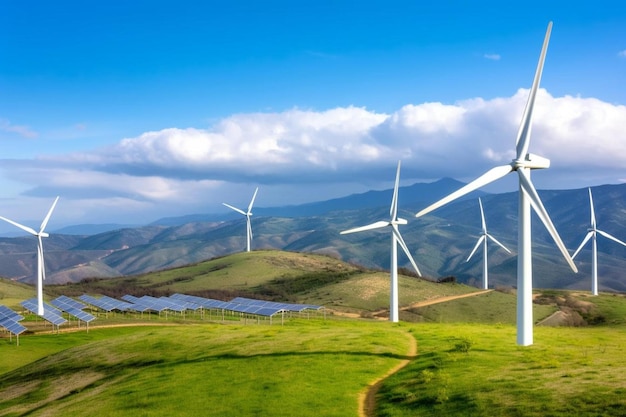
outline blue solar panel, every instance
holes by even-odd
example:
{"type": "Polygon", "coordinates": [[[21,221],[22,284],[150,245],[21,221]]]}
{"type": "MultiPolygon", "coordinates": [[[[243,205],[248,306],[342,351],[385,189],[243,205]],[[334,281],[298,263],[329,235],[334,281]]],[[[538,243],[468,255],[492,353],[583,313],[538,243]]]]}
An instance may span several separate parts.
{"type": "Polygon", "coordinates": [[[83,321],[88,323],[96,319],[96,317],[88,313],[81,310],[80,308],[84,308],[86,306],[84,304],[77,302],[67,297],[62,296],[52,301],[51,300],[51,304],[58,308],[83,321]],[[79,308],[75,307],[79,305],[79,308]]]}
{"type": "Polygon", "coordinates": [[[11,318],[3,317],[5,318],[0,318],[0,327],[4,328],[15,335],[18,335],[22,333],[27,330],[25,327],[16,321],[9,319],[11,318]]]}
{"type": "Polygon", "coordinates": [[[282,308],[288,311],[292,311],[299,312],[308,309],[320,310],[322,306],[304,304],[290,303],[284,303],[268,301],[252,299],[243,297],[236,297],[230,301],[242,304],[262,306],[272,308],[282,308]]]}
{"type": "Polygon", "coordinates": [[[162,303],[157,301],[152,297],[145,296],[140,298],[130,295],[123,295],[122,299],[133,304],[134,307],[130,307],[138,311],[145,311],[150,310],[160,312],[168,308],[162,303]]]}
{"type": "Polygon", "coordinates": [[[0,319],[4,318],[8,318],[13,320],[17,322],[22,320],[25,318],[11,309],[10,308],[3,305],[0,305],[0,319]]]}
{"type": "Polygon", "coordinates": [[[129,309],[132,305],[132,304],[124,301],[120,301],[107,296],[102,296],[98,298],[93,297],[86,294],[83,294],[78,298],[91,305],[99,308],[105,311],[109,312],[115,310],[121,311],[125,311],[129,309]]]}
{"type": "Polygon", "coordinates": [[[241,313],[252,314],[270,317],[286,310],[282,307],[273,305],[268,306],[244,304],[232,301],[228,302],[200,297],[181,294],[175,294],[169,297],[194,303],[200,305],[205,308],[227,310],[241,313]]]}
{"type": "MultiPolygon", "coordinates": [[[[67,322],[67,320],[61,316],[61,312],[55,308],[45,303],[44,304],[44,313],[43,318],[47,321],[53,324],[58,326],[67,322]]],[[[21,302],[21,305],[33,313],[37,315],[38,308],[36,299],[32,299],[21,302]]]]}

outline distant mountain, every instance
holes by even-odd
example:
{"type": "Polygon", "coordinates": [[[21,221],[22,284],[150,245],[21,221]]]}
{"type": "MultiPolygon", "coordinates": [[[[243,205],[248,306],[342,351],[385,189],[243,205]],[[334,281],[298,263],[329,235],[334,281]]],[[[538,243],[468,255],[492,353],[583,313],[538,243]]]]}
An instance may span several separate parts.
{"type": "Polygon", "coordinates": [[[81,224],[77,225],[67,226],[60,229],[55,230],[54,233],[58,234],[79,235],[93,235],[106,232],[135,227],[140,227],[139,225],[119,224],[81,224]]]}
{"type": "MultiPolygon", "coordinates": [[[[238,217],[227,219],[212,215],[194,215],[163,220],[149,226],[121,228],[91,235],[53,234],[44,241],[48,284],[75,281],[88,277],[109,277],[136,274],[195,263],[206,259],[245,250],[245,219],[238,217]]],[[[414,215],[418,210],[459,188],[464,184],[447,178],[433,183],[412,185],[400,189],[400,215],[409,222],[401,231],[419,267],[425,275],[435,278],[452,275],[462,282],[476,285],[480,281],[482,256],[476,256],[469,262],[465,262],[480,231],[480,216],[477,197],[482,196],[488,230],[514,252],[512,256],[494,246],[489,248],[490,282],[493,286],[514,286],[516,274],[517,228],[517,193],[488,194],[481,191],[443,207],[417,220],[414,215]]],[[[329,254],[349,262],[385,269],[389,267],[389,235],[386,230],[340,236],[342,230],[388,218],[392,190],[384,190],[352,195],[342,198],[296,206],[254,209],[255,216],[252,220],[254,249],[274,249],[329,254]]],[[[533,250],[534,286],[546,288],[590,289],[590,248],[583,250],[575,260],[581,273],[573,274],[538,219],[533,215],[533,250]]],[[[586,234],[589,221],[589,206],[587,188],[572,190],[540,190],[539,194],[571,254],[586,234]]],[[[36,239],[28,237],[0,238],[0,276],[27,282],[34,282],[36,261],[36,239]]],[[[626,239],[626,184],[593,187],[596,215],[599,227],[619,238],[626,239]]],[[[598,237],[600,290],[626,291],[626,280],[623,275],[626,265],[626,248],[598,237]]],[[[400,251],[399,262],[402,267],[410,267],[408,260],[400,251]]]]}
{"type": "MultiPolygon", "coordinates": [[[[325,215],[331,212],[349,210],[359,210],[390,205],[393,189],[378,191],[370,191],[358,194],[354,194],[344,197],[306,204],[264,208],[260,207],[252,209],[255,216],[298,217],[304,217],[325,215]]],[[[466,184],[451,178],[444,178],[431,183],[417,183],[410,186],[400,187],[399,192],[400,197],[399,202],[403,207],[421,207],[427,203],[440,198],[456,190],[466,184]]],[[[157,220],[152,225],[174,226],[189,223],[225,221],[240,217],[229,212],[220,214],[196,214],[177,217],[170,217],[157,220]]],[[[461,200],[476,198],[487,193],[481,191],[477,191],[466,196],[461,200]]]]}

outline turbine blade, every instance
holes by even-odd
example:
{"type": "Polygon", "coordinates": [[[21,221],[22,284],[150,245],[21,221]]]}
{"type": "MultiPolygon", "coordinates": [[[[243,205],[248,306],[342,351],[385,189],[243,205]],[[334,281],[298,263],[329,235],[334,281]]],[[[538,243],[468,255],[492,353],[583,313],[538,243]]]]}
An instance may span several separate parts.
{"type": "Polygon", "coordinates": [[[256,188],[247,210],[248,214],[251,214],[252,207],[254,203],[258,190],[258,187],[256,188]]]}
{"type": "Polygon", "coordinates": [[[531,205],[552,237],[565,259],[574,272],[578,272],[577,268],[569,254],[549,216],[527,174],[524,169],[518,169],[520,185],[523,191],[529,199],[531,205]]]}
{"type": "Polygon", "coordinates": [[[221,203],[225,206],[243,215],[246,215],[246,213],[242,210],[233,206],[230,205],[226,203],[221,203]]]}
{"type": "Polygon", "coordinates": [[[391,220],[396,220],[397,216],[398,204],[398,196],[399,182],[401,162],[400,160],[398,163],[396,176],[393,194],[392,201],[390,209],[390,212],[391,220]]]}
{"type": "Polygon", "coordinates": [[[478,240],[470,254],[466,260],[466,262],[468,262],[477,250],[482,242],[485,238],[486,235],[482,235],[478,240]]]}
{"type": "Polygon", "coordinates": [[[409,259],[411,263],[418,275],[419,276],[421,277],[422,275],[408,248],[401,235],[396,225],[392,226],[393,233],[395,236],[397,241],[409,259]]]}
{"type": "Polygon", "coordinates": [[[416,217],[420,217],[454,200],[479,188],[483,186],[499,179],[510,173],[513,169],[511,165],[506,165],[493,168],[473,181],[435,203],[422,210],[416,214],[416,217]]]}
{"type": "Polygon", "coordinates": [[[518,132],[516,143],[517,159],[521,160],[525,158],[528,151],[531,128],[532,116],[536,94],[540,84],[545,58],[549,42],[552,26],[552,22],[549,22],[545,36],[540,56],[535,75],[531,89],[523,115],[518,132]]]}
{"type": "Polygon", "coordinates": [[[510,254],[512,252],[507,248],[500,242],[494,237],[492,235],[488,234],[485,235],[495,243],[505,250],[507,252],[510,254]]]}
{"type": "Polygon", "coordinates": [[[590,206],[591,220],[591,226],[594,230],[596,227],[596,221],[594,209],[593,201],[592,197],[591,188],[588,189],[589,195],[590,206]]]}
{"type": "Polygon", "coordinates": [[[1,219],[27,232],[36,236],[37,234],[37,232],[33,229],[31,228],[20,224],[4,217],[0,216],[0,220],[1,219]]]}
{"type": "Polygon", "coordinates": [[[387,221],[380,221],[368,225],[355,228],[340,232],[340,234],[348,234],[353,233],[370,230],[382,228],[390,225],[391,223],[387,221]]]}
{"type": "Polygon", "coordinates": [[[45,227],[46,227],[48,222],[55,207],[59,199],[59,197],[57,196],[49,210],[41,225],[40,229],[40,233],[44,231],[45,227]]]}
{"type": "Polygon", "coordinates": [[[483,233],[487,233],[486,225],[483,208],[482,203],[480,197],[478,200],[481,214],[482,228],[483,233]]]}
{"type": "Polygon", "coordinates": [[[580,251],[593,235],[594,233],[594,231],[589,231],[585,237],[582,242],[572,256],[572,259],[574,259],[580,251]]]}
{"type": "Polygon", "coordinates": [[[620,244],[624,246],[626,246],[626,243],[603,231],[599,230],[596,231],[603,236],[620,244]]]}

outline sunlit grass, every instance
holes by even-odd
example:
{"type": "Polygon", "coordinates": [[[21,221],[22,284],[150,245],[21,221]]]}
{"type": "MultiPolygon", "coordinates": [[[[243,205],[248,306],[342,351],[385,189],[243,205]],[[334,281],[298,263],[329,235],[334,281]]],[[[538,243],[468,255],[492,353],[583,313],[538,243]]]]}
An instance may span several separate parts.
{"type": "Polygon", "coordinates": [[[96,329],[88,334],[67,334],[38,336],[37,340],[56,340],[58,346],[50,346],[50,353],[37,360],[41,347],[32,350],[30,362],[0,376],[0,410],[4,410],[1,415],[20,415],[34,410],[49,415],[93,416],[94,409],[86,404],[94,404],[99,415],[116,416],[139,415],[152,416],[191,415],[224,416],[259,415],[286,416],[343,416],[356,415],[358,394],[367,384],[403,359],[408,350],[410,337],[402,326],[381,323],[311,320],[295,320],[284,326],[201,325],[152,328],[96,329]]]}
{"type": "Polygon", "coordinates": [[[532,346],[520,347],[515,344],[515,326],[499,326],[448,324],[428,324],[413,328],[418,342],[419,357],[399,373],[386,380],[379,394],[378,416],[427,416],[434,415],[475,416],[572,416],[623,415],[626,411],[626,385],[623,378],[626,365],[623,349],[626,344],[626,330],[607,327],[581,328],[535,328],[535,341],[532,346]]]}

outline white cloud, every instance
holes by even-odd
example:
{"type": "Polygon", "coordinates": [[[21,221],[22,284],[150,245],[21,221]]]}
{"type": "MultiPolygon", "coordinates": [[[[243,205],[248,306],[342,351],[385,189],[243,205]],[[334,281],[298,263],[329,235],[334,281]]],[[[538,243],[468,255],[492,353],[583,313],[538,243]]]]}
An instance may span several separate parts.
{"type": "MultiPolygon", "coordinates": [[[[359,191],[371,184],[391,183],[394,166],[400,158],[403,162],[404,181],[430,180],[446,176],[469,180],[497,164],[509,163],[513,157],[515,141],[519,123],[529,91],[520,89],[514,96],[487,100],[476,98],[451,104],[429,103],[406,105],[392,114],[382,114],[354,107],[315,111],[295,109],[279,113],[238,114],[224,119],[208,129],[174,128],[145,133],[137,137],[124,139],[112,146],[87,152],[42,158],[32,161],[5,161],[2,165],[6,178],[32,185],[31,195],[55,195],[61,192],[68,198],[99,202],[103,196],[133,210],[150,211],[145,207],[169,207],[180,214],[191,213],[193,209],[217,205],[227,199],[237,205],[239,191],[245,195],[240,200],[246,203],[254,185],[260,185],[274,200],[264,200],[262,191],[259,201],[266,206],[312,201],[359,191]]],[[[626,117],[626,107],[588,98],[568,96],[554,97],[544,90],[538,90],[530,151],[551,159],[553,168],[536,177],[552,178],[552,188],[586,187],[592,181],[615,182],[624,177],[624,160],[626,153],[626,134],[622,126],[626,117]]]]}
{"type": "Polygon", "coordinates": [[[624,58],[626,58],[626,50],[621,50],[623,51],[618,52],[618,56],[624,58]]]}
{"type": "Polygon", "coordinates": [[[28,126],[16,125],[11,124],[9,120],[4,119],[0,119],[0,130],[11,133],[15,133],[21,137],[29,139],[33,139],[38,137],[38,133],[29,128],[28,126]]]}
{"type": "Polygon", "coordinates": [[[484,54],[483,57],[489,60],[499,61],[501,58],[502,57],[498,54],[484,54]]]}

